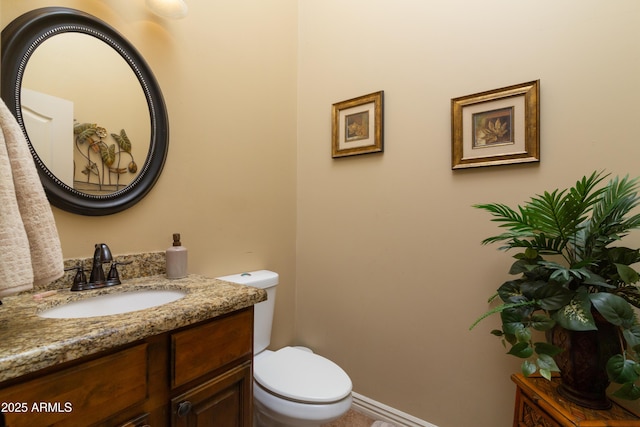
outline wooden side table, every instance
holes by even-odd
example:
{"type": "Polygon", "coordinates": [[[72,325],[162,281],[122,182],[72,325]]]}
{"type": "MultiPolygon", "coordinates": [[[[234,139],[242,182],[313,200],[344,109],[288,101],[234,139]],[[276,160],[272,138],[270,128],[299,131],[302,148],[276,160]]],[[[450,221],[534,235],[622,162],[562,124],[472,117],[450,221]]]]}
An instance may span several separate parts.
{"type": "Polygon", "coordinates": [[[567,401],[555,392],[560,379],[547,380],[539,376],[533,376],[526,378],[521,374],[515,374],[511,377],[517,386],[513,427],[640,427],[640,418],[613,402],[612,408],[607,410],[595,410],[582,407],[567,401]]]}

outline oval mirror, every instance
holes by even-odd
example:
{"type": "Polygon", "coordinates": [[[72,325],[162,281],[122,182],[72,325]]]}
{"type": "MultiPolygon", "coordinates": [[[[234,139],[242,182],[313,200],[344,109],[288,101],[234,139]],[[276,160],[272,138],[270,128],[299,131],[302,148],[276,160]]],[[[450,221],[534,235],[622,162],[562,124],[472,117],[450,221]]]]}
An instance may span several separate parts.
{"type": "Polygon", "coordinates": [[[16,118],[26,138],[38,169],[43,186],[51,204],[67,211],[85,215],[107,215],[121,211],[133,205],[146,195],[156,182],[163,168],[168,148],[168,118],[161,91],[148,65],[134,47],[114,29],[99,19],[78,10],[59,7],[48,7],[30,11],[11,22],[2,32],[2,42],[0,92],[4,101],[16,118]]]}

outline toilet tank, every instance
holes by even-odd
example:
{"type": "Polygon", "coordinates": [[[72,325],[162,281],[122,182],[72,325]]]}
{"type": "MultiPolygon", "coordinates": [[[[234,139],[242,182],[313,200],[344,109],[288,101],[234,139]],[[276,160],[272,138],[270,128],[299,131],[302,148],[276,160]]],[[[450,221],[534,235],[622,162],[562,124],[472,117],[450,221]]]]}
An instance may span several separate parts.
{"type": "Polygon", "coordinates": [[[258,354],[264,350],[269,346],[272,327],[273,316],[275,307],[276,286],[279,282],[279,275],[274,272],[266,270],[255,271],[242,273],[220,277],[218,279],[238,284],[250,286],[265,289],[267,293],[267,300],[254,305],[254,355],[258,354]]]}

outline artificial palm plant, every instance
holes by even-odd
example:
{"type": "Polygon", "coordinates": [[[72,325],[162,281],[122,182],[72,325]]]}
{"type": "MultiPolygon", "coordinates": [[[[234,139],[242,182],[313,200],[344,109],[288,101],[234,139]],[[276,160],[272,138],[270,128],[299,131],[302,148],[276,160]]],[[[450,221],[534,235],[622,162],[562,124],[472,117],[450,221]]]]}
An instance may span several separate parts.
{"type": "Polygon", "coordinates": [[[501,250],[519,249],[509,273],[520,277],[503,283],[490,301],[499,298],[501,303],[480,317],[472,326],[491,314],[500,313],[503,329],[493,331],[510,349],[508,353],[524,359],[521,370],[525,376],[538,372],[549,380],[553,371],[560,370],[553,358],[562,350],[543,339],[538,342],[536,331],[547,331],[559,327],[572,331],[591,331],[597,329],[594,317],[599,314],[621,331],[620,351],[606,362],[606,371],[610,380],[623,385],[613,395],[629,399],[640,398],[640,388],[635,383],[640,377],[640,328],[633,306],[640,307],[640,289],[634,285],[640,277],[631,265],[640,261],[640,250],[621,246],[621,239],[631,231],[640,227],[640,214],[633,211],[640,203],[638,193],[638,178],[632,179],[615,177],[605,182],[608,176],[601,171],[577,181],[573,187],[562,190],[557,189],[531,198],[529,202],[514,209],[500,203],[480,204],[475,207],[489,212],[505,231],[501,234],[485,239],[482,244],[502,242],[501,250]]]}

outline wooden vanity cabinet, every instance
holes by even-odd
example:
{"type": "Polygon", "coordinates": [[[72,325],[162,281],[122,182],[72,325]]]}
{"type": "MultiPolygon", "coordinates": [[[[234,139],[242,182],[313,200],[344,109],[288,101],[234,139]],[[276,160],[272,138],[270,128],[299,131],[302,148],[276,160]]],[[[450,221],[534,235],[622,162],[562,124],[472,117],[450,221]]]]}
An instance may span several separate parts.
{"type": "Polygon", "coordinates": [[[247,427],[252,426],[252,368],[253,306],[232,313],[177,330],[158,335],[105,352],[0,383],[0,400],[8,427],[45,425],[62,426],[120,426],[125,427],[160,426],[188,426],[211,425],[247,427]]]}

